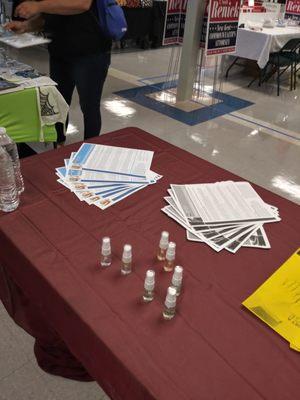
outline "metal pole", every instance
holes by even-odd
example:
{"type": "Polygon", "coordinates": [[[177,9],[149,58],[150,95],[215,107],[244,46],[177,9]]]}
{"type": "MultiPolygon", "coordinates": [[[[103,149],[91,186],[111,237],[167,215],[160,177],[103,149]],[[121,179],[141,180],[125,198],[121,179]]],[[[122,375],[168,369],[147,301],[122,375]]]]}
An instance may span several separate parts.
{"type": "Polygon", "coordinates": [[[197,66],[198,54],[204,14],[205,10],[205,0],[189,0],[188,2],[182,50],[179,73],[179,78],[177,92],[177,101],[184,101],[192,99],[193,87],[197,66]]]}

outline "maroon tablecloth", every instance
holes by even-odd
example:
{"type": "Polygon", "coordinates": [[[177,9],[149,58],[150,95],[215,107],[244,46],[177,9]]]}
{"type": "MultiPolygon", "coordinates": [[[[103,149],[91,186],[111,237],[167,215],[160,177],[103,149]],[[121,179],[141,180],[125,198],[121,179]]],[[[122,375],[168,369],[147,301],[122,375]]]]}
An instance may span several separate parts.
{"type": "Polygon", "coordinates": [[[37,338],[35,351],[41,367],[51,372],[78,379],[89,379],[88,372],[114,400],[295,400],[299,398],[300,378],[300,354],[289,349],[288,343],[244,309],[240,303],[279,267],[299,245],[299,206],[256,186],[258,192],[266,202],[279,208],[282,222],[265,226],[272,246],[270,250],[248,249],[242,248],[235,256],[224,251],[218,254],[205,245],[189,242],[185,239],[185,231],[160,211],[170,183],[211,182],[239,178],[209,163],[135,128],[129,128],[93,139],[98,143],[154,150],[153,170],[165,176],[160,182],[141,191],[105,211],[83,203],[56,182],[55,170],[71,152],[79,148],[78,144],[26,159],[21,163],[26,187],[21,206],[15,213],[0,216],[0,262],[2,269],[0,284],[0,296],[14,320],[37,338]],[[178,263],[185,267],[185,288],[179,303],[177,318],[167,322],[161,319],[162,304],[171,275],[161,272],[161,264],[154,259],[161,230],[168,230],[178,249],[178,263]],[[157,297],[151,304],[143,304],[141,300],[145,271],[150,267],[157,271],[157,297]],[[99,241],[105,234],[112,238],[114,260],[111,268],[104,270],[99,269],[99,241]],[[135,272],[125,278],[120,275],[120,256],[124,242],[133,244],[135,272]]]}

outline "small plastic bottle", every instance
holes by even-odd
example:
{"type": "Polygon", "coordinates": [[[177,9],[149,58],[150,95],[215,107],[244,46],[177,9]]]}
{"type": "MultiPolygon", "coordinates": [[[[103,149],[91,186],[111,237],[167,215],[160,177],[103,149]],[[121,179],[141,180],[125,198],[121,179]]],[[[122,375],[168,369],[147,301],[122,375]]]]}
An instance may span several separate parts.
{"type": "Polygon", "coordinates": [[[13,164],[11,159],[4,148],[0,146],[0,210],[5,212],[9,212],[13,211],[18,207],[19,203],[19,197],[16,185],[13,164]]]}
{"type": "Polygon", "coordinates": [[[18,150],[16,144],[7,134],[5,128],[0,127],[0,146],[6,150],[12,161],[15,177],[16,186],[19,194],[23,192],[24,190],[24,183],[20,168],[20,163],[19,159],[18,150]]]}
{"type": "Polygon", "coordinates": [[[101,266],[104,268],[109,267],[111,264],[112,260],[111,249],[111,244],[110,239],[109,237],[105,237],[102,239],[101,258],[101,266]]]}
{"type": "Polygon", "coordinates": [[[173,271],[175,262],[175,258],[176,244],[173,242],[169,242],[169,243],[166,254],[166,259],[164,265],[164,271],[168,272],[173,271]]]}
{"type": "Polygon", "coordinates": [[[172,279],[172,287],[175,288],[176,292],[176,295],[179,296],[181,292],[182,287],[183,273],[183,268],[180,266],[176,266],[174,270],[173,276],[172,279]]]}
{"type": "Polygon", "coordinates": [[[144,284],[144,290],[143,299],[145,303],[151,302],[154,298],[155,277],[155,271],[151,270],[148,270],[146,274],[146,276],[144,284]]]}
{"type": "Polygon", "coordinates": [[[168,247],[169,241],[169,234],[167,231],[163,231],[161,234],[161,238],[159,244],[157,256],[157,258],[160,262],[161,261],[165,260],[166,256],[166,252],[168,247]]]}
{"type": "Polygon", "coordinates": [[[127,275],[131,273],[132,271],[132,246],[129,244],[125,244],[123,250],[122,260],[121,273],[123,275],[127,275]]]}
{"type": "Polygon", "coordinates": [[[176,310],[176,298],[177,300],[176,293],[176,289],[172,287],[169,287],[168,290],[165,302],[165,307],[163,312],[163,316],[165,320],[170,320],[175,316],[176,310]]]}

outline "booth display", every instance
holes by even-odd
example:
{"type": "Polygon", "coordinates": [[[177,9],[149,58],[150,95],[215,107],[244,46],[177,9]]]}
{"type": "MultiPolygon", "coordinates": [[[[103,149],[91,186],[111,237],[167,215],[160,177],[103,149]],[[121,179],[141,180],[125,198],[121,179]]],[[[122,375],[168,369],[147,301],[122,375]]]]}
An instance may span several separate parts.
{"type": "Polygon", "coordinates": [[[33,142],[56,142],[57,134],[54,125],[46,125],[42,128],[40,117],[36,89],[32,88],[21,91],[0,95],[0,125],[6,128],[8,134],[16,143],[33,142]]]}
{"type": "Polygon", "coordinates": [[[2,56],[0,64],[0,126],[6,128],[8,134],[16,143],[31,142],[56,142],[57,134],[55,128],[57,122],[65,123],[69,108],[63,97],[56,88],[56,83],[48,77],[43,76],[37,71],[30,66],[8,58],[4,49],[1,49],[0,56],[2,56]]]}
{"type": "Polygon", "coordinates": [[[204,245],[187,242],[184,230],[160,211],[170,183],[237,181],[242,179],[231,173],[136,128],[129,128],[95,138],[95,143],[154,151],[153,169],[164,176],[158,183],[145,189],[104,211],[88,206],[77,199],[56,181],[55,168],[72,151],[77,151],[81,144],[76,144],[24,160],[22,168],[26,188],[18,211],[9,215],[0,215],[0,294],[6,308],[15,321],[35,338],[35,352],[39,365],[47,372],[79,380],[96,380],[112,399],[133,400],[160,400],[217,399],[252,400],[297,399],[299,390],[298,352],[293,351],[277,334],[242,307],[242,302],[276,270],[299,246],[299,214],[297,205],[255,185],[255,189],[265,202],[280,209],[282,222],[265,227],[273,249],[242,249],[236,254],[218,254],[204,245]],[[176,316],[170,321],[165,321],[162,316],[166,292],[172,277],[170,273],[163,271],[163,264],[155,258],[162,229],[168,231],[171,239],[176,243],[176,262],[184,267],[184,285],[178,300],[176,316]],[[145,274],[149,266],[156,271],[155,297],[151,303],[145,304],[142,299],[145,274]],[[122,252],[124,243],[131,243],[133,251],[133,272],[127,276],[122,276],[120,270],[122,252]],[[107,235],[112,239],[112,265],[106,269],[101,269],[101,238],[107,235]]]}

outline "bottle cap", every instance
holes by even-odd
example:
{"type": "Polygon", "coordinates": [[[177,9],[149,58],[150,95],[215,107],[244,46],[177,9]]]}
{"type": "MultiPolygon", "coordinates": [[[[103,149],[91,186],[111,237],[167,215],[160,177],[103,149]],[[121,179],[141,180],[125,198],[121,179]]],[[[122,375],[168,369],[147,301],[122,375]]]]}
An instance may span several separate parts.
{"type": "Polygon", "coordinates": [[[129,244],[125,244],[123,250],[122,261],[125,262],[131,262],[132,258],[132,246],[129,244]]]}
{"type": "Polygon", "coordinates": [[[111,249],[110,238],[108,237],[104,237],[102,240],[102,255],[107,256],[105,255],[110,255],[111,253],[111,249]]]}
{"type": "Polygon", "coordinates": [[[166,255],[166,259],[170,261],[174,260],[175,258],[176,244],[173,242],[169,242],[169,243],[166,255]]]}
{"type": "Polygon", "coordinates": [[[175,288],[169,287],[168,290],[165,302],[165,306],[168,308],[174,308],[176,305],[176,300],[177,298],[176,293],[177,293],[175,288]]]}
{"type": "Polygon", "coordinates": [[[183,272],[183,268],[180,266],[175,266],[173,277],[174,275],[177,278],[182,278],[183,272]]]}
{"type": "Polygon", "coordinates": [[[174,270],[173,276],[172,279],[172,284],[175,286],[180,286],[182,282],[183,276],[183,268],[180,266],[176,266],[174,270]]]}
{"type": "Polygon", "coordinates": [[[169,233],[167,231],[163,231],[161,234],[161,237],[159,247],[162,249],[166,249],[168,248],[169,240],[169,233]]]}
{"type": "Polygon", "coordinates": [[[146,272],[146,276],[144,284],[144,288],[149,291],[154,289],[155,283],[155,271],[151,270],[149,270],[146,272]]]}

